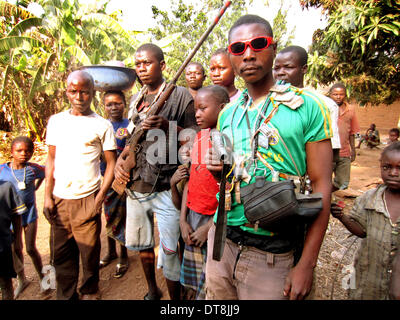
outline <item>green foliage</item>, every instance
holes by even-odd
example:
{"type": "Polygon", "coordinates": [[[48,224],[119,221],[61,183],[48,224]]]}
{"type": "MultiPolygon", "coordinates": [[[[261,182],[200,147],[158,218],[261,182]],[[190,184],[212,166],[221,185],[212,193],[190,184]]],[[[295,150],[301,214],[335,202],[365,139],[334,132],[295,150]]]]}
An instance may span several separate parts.
{"type": "Polygon", "coordinates": [[[329,18],[327,27],[323,30],[318,30],[314,34],[309,65],[309,75],[314,85],[318,83],[324,85],[329,85],[337,81],[343,82],[347,87],[349,95],[362,105],[383,103],[387,105],[400,98],[400,75],[398,71],[400,63],[400,0],[370,0],[366,1],[354,0],[341,0],[332,4],[328,1],[303,1],[305,5],[320,5],[329,11],[329,18]]]}
{"type": "MultiPolygon", "coordinates": [[[[25,130],[38,140],[42,139],[47,120],[49,116],[69,106],[63,93],[67,73],[83,65],[100,64],[110,60],[128,60],[133,55],[136,45],[135,32],[126,32],[120,25],[117,17],[105,15],[106,3],[102,7],[96,8],[90,8],[80,3],[76,0],[38,0],[45,13],[40,17],[35,17],[25,9],[31,1],[19,1],[16,6],[4,1],[0,1],[0,18],[3,22],[1,26],[4,35],[0,40],[0,71],[2,75],[0,94],[3,115],[13,126],[15,130],[25,130]]],[[[95,110],[102,115],[104,111],[97,96],[94,100],[95,110]]]]}
{"type": "MultiPolygon", "coordinates": [[[[76,0],[51,0],[19,1],[15,4],[0,0],[0,73],[1,77],[0,86],[0,129],[7,127],[2,119],[12,126],[14,131],[26,132],[38,140],[43,139],[45,126],[49,116],[68,107],[64,93],[66,76],[69,72],[83,65],[100,64],[112,60],[123,61],[129,68],[134,66],[134,51],[139,44],[136,39],[138,32],[124,30],[119,23],[118,13],[106,14],[107,0],[97,1],[97,7],[90,7],[76,0]],[[43,14],[39,17],[25,10],[31,2],[35,2],[43,8],[43,14]]],[[[167,80],[171,78],[217,15],[225,1],[219,0],[209,0],[202,2],[187,4],[182,0],[171,0],[171,11],[163,11],[153,6],[153,14],[159,25],[149,31],[149,40],[152,36],[166,53],[167,67],[166,74],[167,80]]],[[[196,55],[193,60],[202,63],[207,71],[211,55],[216,49],[227,46],[227,34],[233,22],[246,12],[253,0],[238,0],[233,2],[196,55]]],[[[291,37],[287,35],[286,22],[286,11],[280,10],[274,22],[275,35],[281,45],[287,45],[291,37]]],[[[93,105],[97,113],[104,114],[104,110],[98,102],[100,97],[96,95],[93,105]]],[[[186,85],[182,76],[177,84],[186,85]]],[[[239,80],[237,86],[243,89],[243,83],[239,80]]],[[[211,83],[208,78],[206,84],[211,83]]]]}
{"type": "MultiPolygon", "coordinates": [[[[183,0],[171,0],[171,15],[167,11],[163,11],[154,6],[152,8],[154,17],[158,23],[156,27],[149,29],[158,44],[163,50],[166,56],[167,68],[166,76],[169,80],[178,69],[192,49],[210,25],[220,9],[223,5],[225,1],[208,0],[196,5],[190,4],[185,4],[183,0]]],[[[213,52],[220,48],[224,48],[228,46],[227,36],[230,28],[234,22],[241,16],[247,13],[247,9],[253,1],[239,0],[233,2],[222,17],[218,24],[200,48],[192,60],[201,63],[207,72],[210,58],[213,52]]],[[[288,32],[286,23],[287,11],[283,9],[283,0],[281,0],[281,6],[273,22],[274,37],[278,42],[278,50],[290,44],[293,38],[293,30],[288,32]]],[[[236,86],[243,89],[244,85],[242,80],[238,78],[236,86]]],[[[183,75],[177,83],[185,87],[186,83],[183,75]]],[[[207,78],[204,84],[207,85],[211,83],[211,79],[207,78]]],[[[264,4],[268,7],[268,1],[264,4]]]]}
{"type": "MultiPolygon", "coordinates": [[[[170,15],[167,11],[163,11],[152,5],[153,16],[158,22],[157,27],[149,29],[158,44],[164,51],[166,57],[167,67],[166,76],[169,80],[178,69],[198,41],[217,15],[220,8],[222,8],[224,1],[208,0],[201,3],[186,5],[183,0],[171,0],[170,15]]],[[[247,12],[246,8],[253,2],[250,0],[239,0],[233,2],[224,14],[217,25],[197,52],[192,61],[200,62],[207,71],[210,58],[213,52],[218,49],[227,46],[227,35],[232,22],[247,12]]],[[[186,86],[183,75],[178,82],[179,85],[186,86]]],[[[211,80],[207,79],[205,85],[209,84],[211,80]]]]}
{"type": "Polygon", "coordinates": [[[294,29],[293,29],[289,32],[288,33],[287,24],[287,18],[288,10],[284,10],[283,5],[284,1],[282,0],[281,0],[280,7],[273,21],[273,25],[272,26],[274,34],[274,40],[277,44],[277,52],[278,52],[286,47],[291,45],[294,38],[294,29]]]}

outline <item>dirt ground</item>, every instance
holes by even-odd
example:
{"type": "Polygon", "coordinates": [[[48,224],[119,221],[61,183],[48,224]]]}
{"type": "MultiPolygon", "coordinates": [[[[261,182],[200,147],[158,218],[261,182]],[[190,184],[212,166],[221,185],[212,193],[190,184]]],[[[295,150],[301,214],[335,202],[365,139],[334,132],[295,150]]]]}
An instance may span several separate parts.
{"type": "MultiPolygon", "coordinates": [[[[350,265],[359,240],[349,234],[342,225],[331,217],[324,241],[321,249],[317,266],[315,270],[314,292],[313,299],[323,300],[347,298],[347,291],[343,289],[342,282],[347,275],[343,267],[350,265]]],[[[147,291],[147,287],[139,258],[138,253],[133,251],[128,251],[130,268],[125,275],[119,279],[113,278],[117,262],[116,260],[101,270],[100,275],[101,300],[142,300],[147,291]]],[[[380,181],[379,156],[384,146],[380,145],[379,149],[367,149],[364,145],[358,151],[357,159],[352,165],[350,188],[345,192],[338,192],[336,196],[337,200],[344,200],[346,204],[345,210],[349,210],[356,196],[369,189],[375,187],[376,183],[380,181]]],[[[49,242],[50,227],[42,214],[44,189],[44,182],[36,195],[39,214],[37,241],[37,248],[41,254],[44,266],[50,262],[49,242]]],[[[32,262],[25,252],[25,272],[30,284],[20,296],[18,300],[55,300],[55,290],[46,295],[40,293],[38,276],[35,272],[32,262]]],[[[161,270],[156,270],[157,282],[163,293],[163,300],[168,300],[169,296],[161,270]]],[[[44,164],[45,156],[45,148],[36,151],[32,162],[44,164]]],[[[105,223],[103,215],[103,228],[101,236],[102,242],[102,257],[104,254],[104,247],[106,238],[104,227],[105,223]]],[[[157,246],[155,254],[159,252],[157,246]]]]}

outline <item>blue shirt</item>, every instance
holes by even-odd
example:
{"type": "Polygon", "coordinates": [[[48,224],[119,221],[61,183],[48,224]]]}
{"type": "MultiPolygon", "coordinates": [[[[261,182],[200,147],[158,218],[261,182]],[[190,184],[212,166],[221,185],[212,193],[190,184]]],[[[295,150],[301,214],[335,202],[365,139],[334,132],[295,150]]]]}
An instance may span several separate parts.
{"type": "Polygon", "coordinates": [[[9,163],[5,163],[0,165],[0,181],[7,181],[11,182],[17,191],[18,194],[27,207],[28,211],[22,215],[22,226],[26,226],[26,225],[35,221],[38,217],[37,213],[35,193],[35,180],[45,178],[45,167],[34,163],[27,162],[25,169],[14,170],[14,174],[13,173],[9,163]],[[24,180],[26,188],[22,190],[18,189],[18,181],[22,182],[24,180]],[[24,172],[26,168],[25,181],[24,178],[24,172]],[[19,180],[17,181],[13,175],[19,180]]]}
{"type": "MultiPolygon", "coordinates": [[[[127,128],[129,124],[129,120],[125,118],[122,121],[118,122],[112,122],[110,121],[113,127],[117,145],[117,157],[121,154],[124,148],[126,143],[126,139],[128,135],[128,132],[126,128],[127,128]]],[[[104,175],[106,167],[106,163],[103,161],[101,161],[100,166],[101,174],[104,175]]]]}

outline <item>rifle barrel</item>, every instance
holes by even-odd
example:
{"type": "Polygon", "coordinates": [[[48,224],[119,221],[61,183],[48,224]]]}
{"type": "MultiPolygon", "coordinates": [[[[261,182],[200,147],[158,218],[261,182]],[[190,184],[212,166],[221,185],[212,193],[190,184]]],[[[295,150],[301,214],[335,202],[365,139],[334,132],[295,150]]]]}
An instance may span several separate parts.
{"type": "Polygon", "coordinates": [[[232,1],[226,1],[226,2],[215,19],[214,20],[214,21],[209,27],[203,34],[195,46],[185,60],[176,73],[174,77],[171,82],[175,84],[178,80],[180,76],[188,64],[194,56],[200,47],[206,39],[213,29],[218,23],[220,19],[230,5],[232,1]]]}

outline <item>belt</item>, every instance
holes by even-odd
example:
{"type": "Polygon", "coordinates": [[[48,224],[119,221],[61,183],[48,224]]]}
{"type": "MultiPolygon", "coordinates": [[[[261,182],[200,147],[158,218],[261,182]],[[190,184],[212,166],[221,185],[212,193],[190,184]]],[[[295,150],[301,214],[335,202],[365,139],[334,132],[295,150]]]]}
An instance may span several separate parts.
{"type": "Polygon", "coordinates": [[[284,239],[276,237],[271,237],[258,235],[247,232],[242,230],[238,227],[227,226],[227,232],[226,237],[231,240],[235,244],[247,247],[254,247],[262,251],[274,253],[278,254],[285,253],[294,249],[296,241],[292,241],[289,239],[284,239]]]}

